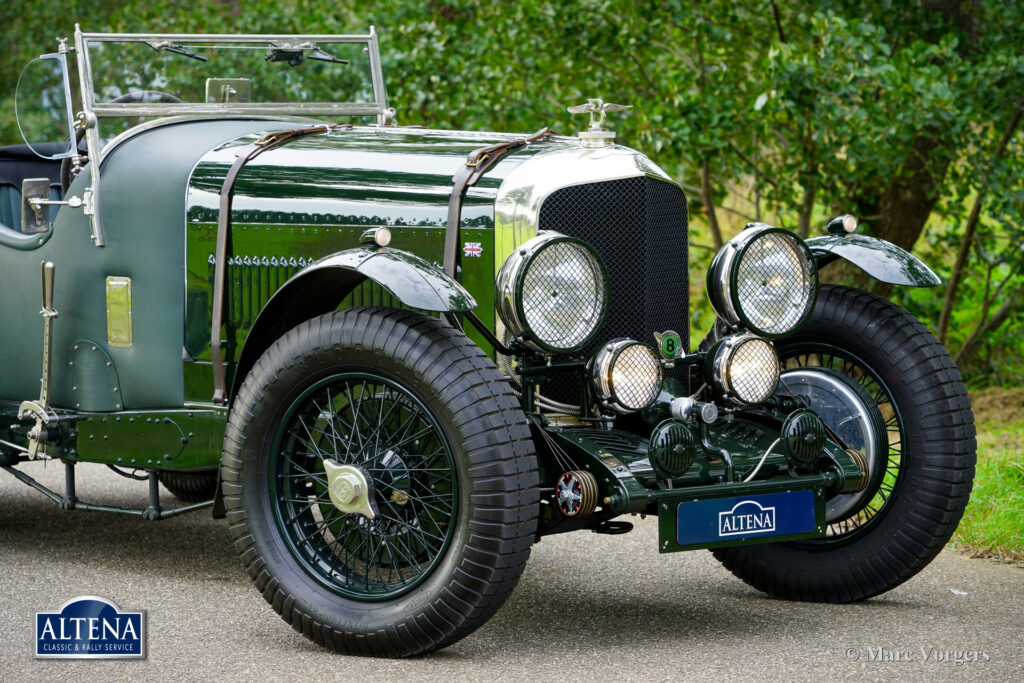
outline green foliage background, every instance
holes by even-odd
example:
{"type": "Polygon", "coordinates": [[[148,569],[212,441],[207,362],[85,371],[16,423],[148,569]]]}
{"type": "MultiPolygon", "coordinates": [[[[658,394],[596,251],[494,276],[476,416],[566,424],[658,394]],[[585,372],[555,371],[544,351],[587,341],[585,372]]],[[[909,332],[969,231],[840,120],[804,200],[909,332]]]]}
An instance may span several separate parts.
{"type": "Polygon", "coordinates": [[[691,204],[693,333],[700,336],[711,322],[700,276],[716,245],[754,219],[817,235],[829,216],[849,212],[861,217],[860,230],[914,250],[946,279],[956,275],[956,291],[881,289],[850,269],[824,273],[825,277],[875,288],[906,306],[935,329],[975,384],[1020,383],[1024,374],[1024,279],[1021,109],[1024,105],[1024,9],[1014,0],[841,0],[663,1],[585,0],[563,3],[463,0],[444,2],[397,0],[381,3],[239,0],[67,0],[52,3],[33,0],[0,6],[3,39],[0,64],[0,143],[21,142],[13,118],[13,90],[22,66],[39,53],[54,50],[56,35],[71,36],[76,21],[87,31],[208,32],[364,32],[373,23],[380,36],[391,103],[398,111],[399,123],[484,130],[533,131],[546,125],[571,135],[584,123],[567,115],[565,107],[595,96],[635,107],[613,121],[621,142],[643,150],[685,185],[691,204]]]}

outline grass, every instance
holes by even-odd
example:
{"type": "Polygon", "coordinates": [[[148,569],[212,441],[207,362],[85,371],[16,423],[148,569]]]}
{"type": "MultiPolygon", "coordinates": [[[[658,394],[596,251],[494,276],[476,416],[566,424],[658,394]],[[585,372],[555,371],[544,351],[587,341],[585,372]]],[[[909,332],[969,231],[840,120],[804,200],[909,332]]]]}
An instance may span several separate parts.
{"type": "Polygon", "coordinates": [[[994,388],[971,393],[978,429],[978,462],[971,499],[960,525],[951,542],[953,548],[972,557],[982,557],[1011,563],[1024,568],[1024,388],[1006,389],[994,388]]]}

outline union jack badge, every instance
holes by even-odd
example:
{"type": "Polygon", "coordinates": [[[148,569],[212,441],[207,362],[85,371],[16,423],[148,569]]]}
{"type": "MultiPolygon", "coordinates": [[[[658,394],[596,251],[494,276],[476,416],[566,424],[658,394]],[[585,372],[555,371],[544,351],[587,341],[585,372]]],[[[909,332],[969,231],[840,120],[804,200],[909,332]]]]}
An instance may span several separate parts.
{"type": "Polygon", "coordinates": [[[464,245],[464,257],[481,257],[483,252],[482,243],[476,242],[466,242],[464,245]]]}

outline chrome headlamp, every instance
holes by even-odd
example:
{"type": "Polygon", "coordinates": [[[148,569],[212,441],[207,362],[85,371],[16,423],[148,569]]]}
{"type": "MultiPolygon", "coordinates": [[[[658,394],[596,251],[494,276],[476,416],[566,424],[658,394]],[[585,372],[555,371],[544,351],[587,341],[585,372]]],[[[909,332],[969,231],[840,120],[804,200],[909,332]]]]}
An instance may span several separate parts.
{"type": "Polygon", "coordinates": [[[542,232],[519,247],[506,259],[496,278],[495,307],[509,332],[535,351],[551,353],[565,353],[577,350],[589,343],[602,325],[608,309],[607,272],[604,263],[596,251],[583,241],[553,232],[542,232]]]}
{"type": "Polygon", "coordinates": [[[649,406],[657,397],[661,389],[662,371],[659,356],[650,346],[631,339],[617,339],[602,346],[592,359],[591,374],[596,395],[602,403],[621,413],[635,412],[649,406]]]}
{"type": "Polygon", "coordinates": [[[792,232],[759,223],[752,223],[727,243],[715,256],[707,273],[707,284],[709,299],[718,316],[731,326],[741,324],[758,335],[769,338],[779,337],[796,329],[805,319],[812,308],[817,291],[817,273],[811,253],[804,242],[792,232]]]}
{"type": "Polygon", "coordinates": [[[761,403],[773,395],[779,381],[780,365],[776,351],[769,341],[748,333],[728,336],[713,347],[708,357],[707,378],[715,391],[721,396],[749,405],[761,403]]]}

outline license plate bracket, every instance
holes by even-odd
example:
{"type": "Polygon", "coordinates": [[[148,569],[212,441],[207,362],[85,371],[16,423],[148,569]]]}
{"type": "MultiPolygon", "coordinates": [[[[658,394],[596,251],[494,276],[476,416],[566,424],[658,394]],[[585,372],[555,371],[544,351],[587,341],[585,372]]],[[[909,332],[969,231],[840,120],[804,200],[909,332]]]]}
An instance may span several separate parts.
{"type": "Polygon", "coordinates": [[[748,495],[720,497],[688,497],[681,491],[679,497],[659,504],[659,551],[663,553],[694,549],[721,547],[822,537],[825,529],[825,492],[823,487],[752,493],[748,495]]]}

